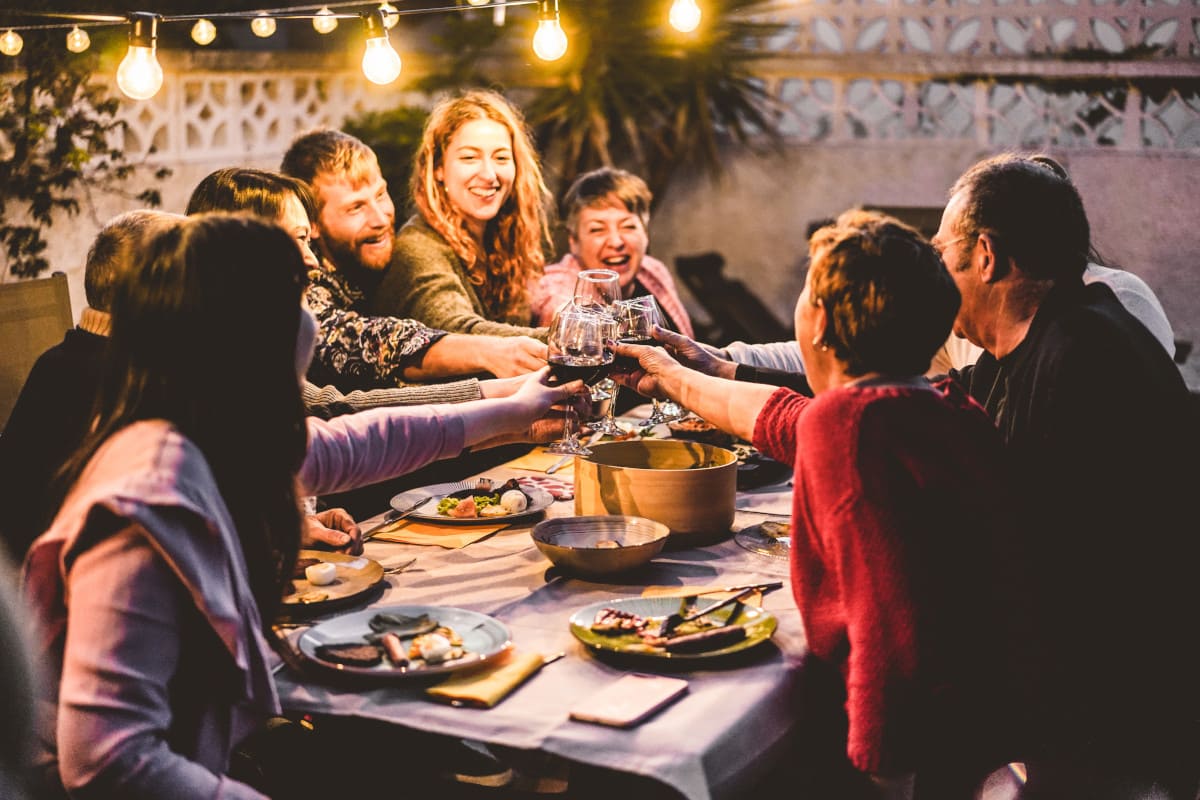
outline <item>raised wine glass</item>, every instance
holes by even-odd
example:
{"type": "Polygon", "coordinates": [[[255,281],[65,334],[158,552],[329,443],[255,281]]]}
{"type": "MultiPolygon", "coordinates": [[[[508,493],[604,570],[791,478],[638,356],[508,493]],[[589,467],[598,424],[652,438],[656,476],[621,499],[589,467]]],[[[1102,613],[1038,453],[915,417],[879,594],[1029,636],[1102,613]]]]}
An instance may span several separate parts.
{"type": "MultiPolygon", "coordinates": [[[[656,345],[658,341],[653,338],[653,332],[656,326],[663,326],[663,317],[655,299],[651,294],[617,301],[617,328],[619,341],[626,343],[644,345],[656,345]]],[[[643,428],[672,421],[679,417],[666,414],[659,400],[652,398],[652,414],[640,423],[643,428]]]]}
{"type": "MultiPolygon", "coordinates": [[[[560,383],[578,380],[591,383],[606,375],[611,369],[613,354],[604,344],[614,333],[615,322],[609,315],[566,304],[554,315],[548,334],[548,361],[552,374],[560,383]]],[[[592,452],[578,439],[578,419],[573,404],[568,402],[565,412],[564,437],[547,447],[549,453],[588,455],[592,452]]]]}
{"type": "MultiPolygon", "coordinates": [[[[612,315],[622,292],[617,271],[606,269],[588,269],[579,271],[573,294],[573,303],[578,306],[595,310],[612,315]]],[[[594,404],[608,401],[604,408],[604,412],[600,419],[590,424],[594,432],[615,436],[623,435],[626,431],[614,420],[617,387],[611,379],[607,377],[591,386],[591,399],[594,404]]]]}

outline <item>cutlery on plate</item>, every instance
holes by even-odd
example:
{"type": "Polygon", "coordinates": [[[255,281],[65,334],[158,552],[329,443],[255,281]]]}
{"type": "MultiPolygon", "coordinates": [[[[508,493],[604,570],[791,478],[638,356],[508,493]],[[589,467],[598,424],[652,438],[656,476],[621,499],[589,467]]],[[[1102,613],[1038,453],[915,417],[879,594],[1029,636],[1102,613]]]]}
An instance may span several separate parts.
{"type": "Polygon", "coordinates": [[[710,589],[685,595],[684,598],[694,598],[710,594],[714,594],[730,592],[741,592],[752,589],[761,591],[765,593],[781,588],[783,584],[782,580],[756,584],[750,584],[710,589]]]}
{"type": "Polygon", "coordinates": [[[400,520],[406,517],[422,505],[429,501],[430,497],[423,497],[404,509],[400,510],[394,509],[388,512],[380,523],[363,532],[361,536],[361,541],[365,543],[383,529],[400,520]]]}
{"type": "Polygon", "coordinates": [[[681,624],[694,621],[710,614],[724,607],[740,603],[752,594],[760,593],[765,594],[782,586],[782,582],[775,582],[775,584],[763,584],[749,587],[728,598],[706,608],[686,616],[681,612],[675,612],[664,619],[658,633],[659,637],[668,637],[673,630],[681,624]]]}

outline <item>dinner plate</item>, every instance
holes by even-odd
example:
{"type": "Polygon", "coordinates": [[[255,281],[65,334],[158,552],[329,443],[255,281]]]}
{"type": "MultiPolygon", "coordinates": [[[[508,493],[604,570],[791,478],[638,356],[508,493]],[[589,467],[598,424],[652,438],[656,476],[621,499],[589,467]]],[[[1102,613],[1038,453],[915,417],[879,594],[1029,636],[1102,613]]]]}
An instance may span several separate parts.
{"type": "Polygon", "coordinates": [[[314,558],[320,561],[333,563],[336,568],[336,577],[332,583],[321,586],[314,585],[302,576],[292,580],[293,590],[283,597],[283,603],[288,613],[302,609],[306,612],[326,608],[332,605],[350,601],[369,592],[384,579],[383,567],[377,562],[369,558],[319,550],[301,549],[297,555],[297,560],[314,558]]]}
{"type": "MultiPolygon", "coordinates": [[[[470,610],[447,606],[411,605],[397,605],[370,608],[332,618],[309,629],[300,636],[297,646],[302,655],[319,666],[344,674],[375,678],[395,679],[418,678],[453,672],[478,665],[503,653],[512,645],[508,627],[493,617],[470,610]],[[317,650],[323,645],[346,644],[368,644],[367,635],[374,633],[368,622],[379,613],[416,617],[427,614],[440,625],[453,629],[462,639],[464,657],[436,665],[412,665],[396,668],[385,656],[378,665],[367,667],[342,664],[320,657],[317,650]]],[[[406,648],[413,637],[401,636],[406,648]]]]}
{"type": "MultiPolygon", "coordinates": [[[[389,503],[395,509],[401,511],[409,508],[423,498],[428,498],[409,514],[409,518],[438,523],[476,525],[497,522],[510,522],[543,511],[554,502],[554,497],[546,490],[521,482],[521,488],[530,500],[526,509],[516,514],[462,518],[448,517],[437,512],[438,503],[445,497],[458,491],[475,489],[476,480],[436,484],[407,491],[393,497],[389,503]]],[[[493,481],[498,488],[505,481],[493,481]]]]}
{"type": "MultiPolygon", "coordinates": [[[[597,633],[591,629],[591,624],[602,609],[610,608],[644,617],[665,617],[680,610],[681,597],[649,597],[645,598],[624,598],[594,603],[575,612],[570,619],[570,629],[577,639],[594,651],[650,659],[678,661],[703,661],[747,650],[770,639],[778,623],[770,612],[755,606],[742,606],[734,623],[742,625],[746,630],[746,637],[725,647],[697,653],[669,652],[661,649],[647,648],[636,633],[616,635],[597,633]]],[[[736,605],[714,611],[712,619],[724,623],[736,605]]],[[[697,604],[698,609],[719,604],[719,600],[700,599],[697,604]]]]}

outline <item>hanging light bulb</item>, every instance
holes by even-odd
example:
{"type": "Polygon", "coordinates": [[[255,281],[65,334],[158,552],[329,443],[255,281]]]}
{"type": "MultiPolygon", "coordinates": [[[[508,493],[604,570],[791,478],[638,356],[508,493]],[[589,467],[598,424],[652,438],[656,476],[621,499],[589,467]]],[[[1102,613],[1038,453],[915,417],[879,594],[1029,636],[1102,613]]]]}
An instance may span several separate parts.
{"type": "Polygon", "coordinates": [[[498,3],[493,6],[493,25],[496,27],[500,27],[504,26],[506,19],[506,5],[503,3],[498,3]]]}
{"type": "Polygon", "coordinates": [[[489,0],[467,0],[468,4],[475,7],[486,5],[491,1],[489,0]]]}
{"type": "Polygon", "coordinates": [[[398,22],[398,9],[389,2],[384,2],[379,6],[379,10],[383,13],[384,24],[387,29],[393,29],[398,22]]]}
{"type": "Polygon", "coordinates": [[[160,90],[163,80],[163,72],[155,57],[157,15],[144,12],[134,12],[130,14],[131,26],[128,51],[118,68],[116,76],[117,83],[122,92],[131,98],[139,100],[150,99],[160,90]]]}
{"type": "Polygon", "coordinates": [[[75,53],[83,53],[90,45],[90,38],[87,32],[75,25],[67,35],[66,40],[66,46],[69,51],[75,53]]]}
{"type": "Polygon", "coordinates": [[[699,25],[702,13],[695,0],[673,0],[668,17],[670,25],[680,32],[689,33],[695,30],[699,25]]]}
{"type": "Polygon", "coordinates": [[[208,19],[201,18],[195,22],[191,30],[191,37],[195,43],[202,46],[206,46],[212,43],[215,39],[217,31],[215,25],[208,19]]]}
{"type": "Polygon", "coordinates": [[[538,26],[533,39],[532,46],[536,55],[544,61],[554,61],[563,56],[566,51],[568,42],[559,20],[557,0],[539,0],[538,26]]]}
{"type": "Polygon", "coordinates": [[[19,54],[23,47],[23,39],[18,33],[10,29],[0,36],[0,53],[9,56],[15,56],[19,54]]]}
{"type": "Polygon", "coordinates": [[[362,62],[362,70],[367,79],[379,85],[392,83],[400,74],[402,65],[401,59],[390,43],[385,22],[385,16],[382,10],[364,13],[363,17],[366,28],[366,44],[362,62]]]}
{"type": "Polygon", "coordinates": [[[260,38],[267,38],[273,35],[276,30],[276,22],[274,18],[266,14],[262,14],[254,18],[251,22],[251,28],[253,33],[260,38]]]}
{"type": "Polygon", "coordinates": [[[312,21],[313,28],[320,34],[328,34],[337,28],[338,24],[338,20],[334,14],[328,7],[324,7],[314,14],[312,21]]]}

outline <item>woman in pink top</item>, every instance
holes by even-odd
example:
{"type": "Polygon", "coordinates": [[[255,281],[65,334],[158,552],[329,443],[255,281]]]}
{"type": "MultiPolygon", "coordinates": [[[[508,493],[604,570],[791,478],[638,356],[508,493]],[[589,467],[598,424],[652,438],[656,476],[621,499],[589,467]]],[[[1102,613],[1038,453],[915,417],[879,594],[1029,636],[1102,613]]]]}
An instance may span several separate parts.
{"type": "MultiPolygon", "coordinates": [[[[618,347],[618,353],[638,356],[643,372],[623,381],[647,396],[669,396],[715,424],[750,440],[767,455],[794,465],[791,583],[812,654],[839,676],[844,753],[858,773],[877,786],[896,787],[914,780],[917,797],[965,797],[990,769],[1006,761],[991,738],[1001,727],[1001,655],[990,650],[1001,634],[1000,604],[1011,607],[1013,598],[1000,590],[1002,557],[1015,535],[1002,442],[982,409],[950,384],[933,386],[922,376],[953,322],[961,299],[950,275],[930,246],[914,230],[881,215],[849,212],[810,240],[811,265],[794,314],[797,336],[814,398],[770,386],[724,380],[684,368],[659,348],[618,347]]],[[[695,344],[674,334],[660,336],[667,348],[685,350],[695,344]]]]}
{"type": "Polygon", "coordinates": [[[617,271],[624,298],[649,294],[655,297],[671,328],[689,337],[695,336],[691,322],[666,265],[647,255],[648,241],[647,227],[652,196],[643,179],[625,171],[606,167],[586,173],[575,180],[564,199],[570,250],[559,262],[545,266],[544,272],[531,286],[531,300],[535,325],[548,325],[557,309],[572,297],[578,273],[585,269],[608,269],[617,271]]]}
{"type": "Polygon", "coordinates": [[[509,398],[419,408],[377,409],[326,421],[305,417],[299,388],[312,354],[317,325],[301,301],[307,275],[296,242],[280,226],[246,217],[211,215],[187,220],[155,236],[137,266],[120,277],[115,294],[108,369],[97,400],[97,424],[65,469],[67,494],[49,531],[34,543],[24,565],[23,591],[38,619],[44,726],[38,731],[39,771],[48,789],[61,788],[78,797],[260,798],[260,792],[225,775],[234,746],[279,708],[263,629],[273,618],[296,559],[302,529],[298,495],[336,491],[402,473],[486,439],[519,436],[568,390],[544,385],[544,370],[509,398]]]}

